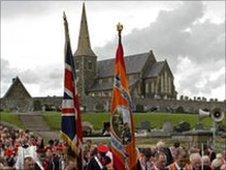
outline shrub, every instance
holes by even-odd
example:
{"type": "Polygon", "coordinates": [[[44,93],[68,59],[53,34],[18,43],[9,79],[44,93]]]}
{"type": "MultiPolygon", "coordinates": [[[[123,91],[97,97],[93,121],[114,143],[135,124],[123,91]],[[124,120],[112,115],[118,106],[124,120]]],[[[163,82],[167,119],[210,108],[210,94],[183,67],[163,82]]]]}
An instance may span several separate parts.
{"type": "Polygon", "coordinates": [[[183,107],[181,106],[179,106],[176,110],[176,112],[180,113],[184,113],[185,112],[183,107]]]}
{"type": "Polygon", "coordinates": [[[35,101],[34,102],[34,111],[40,111],[42,109],[41,102],[37,100],[35,101]]]}
{"type": "Polygon", "coordinates": [[[144,112],[144,106],[140,104],[137,104],[136,107],[136,112],[144,112]]]}
{"type": "Polygon", "coordinates": [[[184,121],[180,122],[175,128],[174,127],[175,131],[180,132],[189,131],[191,129],[191,125],[187,122],[184,121]]]}
{"type": "Polygon", "coordinates": [[[96,106],[96,111],[103,111],[104,109],[104,105],[102,103],[98,103],[96,106]]]}

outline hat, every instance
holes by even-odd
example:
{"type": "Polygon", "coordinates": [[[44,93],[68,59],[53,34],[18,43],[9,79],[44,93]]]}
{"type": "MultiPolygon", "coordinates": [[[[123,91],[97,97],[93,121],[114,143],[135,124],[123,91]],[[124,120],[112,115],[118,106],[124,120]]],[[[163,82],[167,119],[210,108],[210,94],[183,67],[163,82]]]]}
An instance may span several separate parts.
{"type": "Polygon", "coordinates": [[[9,157],[13,155],[14,153],[12,149],[9,149],[5,150],[5,151],[4,155],[9,157]]]}
{"type": "Polygon", "coordinates": [[[106,145],[98,145],[97,148],[98,151],[104,153],[108,152],[109,150],[108,146],[106,145]]]}

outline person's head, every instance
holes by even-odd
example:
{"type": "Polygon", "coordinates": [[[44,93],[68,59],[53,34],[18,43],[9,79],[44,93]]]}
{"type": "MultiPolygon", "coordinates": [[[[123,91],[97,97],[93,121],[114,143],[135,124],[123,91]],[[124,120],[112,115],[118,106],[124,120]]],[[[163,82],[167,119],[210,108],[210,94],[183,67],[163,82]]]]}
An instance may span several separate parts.
{"type": "Polygon", "coordinates": [[[199,170],[199,169],[201,166],[201,157],[199,153],[192,153],[190,156],[190,161],[192,166],[194,170],[199,170]]]}
{"type": "Polygon", "coordinates": [[[31,158],[33,157],[27,156],[29,157],[25,157],[24,160],[24,170],[33,170],[35,167],[35,163],[33,159],[31,158]]]}
{"type": "Polygon", "coordinates": [[[51,138],[48,142],[48,143],[51,147],[54,143],[54,142],[51,138]]]}
{"type": "Polygon", "coordinates": [[[203,145],[204,155],[209,155],[211,151],[210,145],[209,147],[207,144],[205,144],[203,145]]]}
{"type": "Polygon", "coordinates": [[[53,156],[53,154],[51,148],[46,148],[46,157],[49,158],[53,156]]]}
{"type": "Polygon", "coordinates": [[[176,148],[180,147],[180,142],[178,141],[177,140],[174,144],[175,149],[176,148]]]}
{"type": "Polygon", "coordinates": [[[90,149],[90,157],[96,156],[98,152],[97,149],[98,148],[94,145],[92,145],[90,149]]]}
{"type": "Polygon", "coordinates": [[[55,146],[59,144],[59,140],[57,138],[56,140],[55,138],[54,143],[55,146]]]}
{"type": "Polygon", "coordinates": [[[76,168],[76,161],[74,159],[70,158],[67,160],[67,164],[65,169],[68,170],[75,170],[76,168]]]}
{"type": "Polygon", "coordinates": [[[152,151],[151,148],[147,148],[144,150],[144,154],[145,160],[146,162],[150,160],[152,156],[153,157],[154,156],[152,151]]]}
{"type": "Polygon", "coordinates": [[[158,152],[157,154],[156,152],[155,158],[156,156],[156,160],[155,164],[158,169],[164,169],[166,166],[166,155],[162,152],[158,152]]]}
{"type": "Polygon", "coordinates": [[[27,145],[28,143],[28,138],[24,137],[21,139],[22,146],[23,145],[27,145]]]}
{"type": "Polygon", "coordinates": [[[165,143],[163,141],[159,141],[156,145],[157,150],[163,150],[161,149],[165,148],[165,143]]]}
{"type": "Polygon", "coordinates": [[[98,156],[100,157],[104,157],[109,150],[108,146],[106,145],[101,144],[97,146],[98,156]]]}
{"type": "Polygon", "coordinates": [[[149,148],[142,148],[141,150],[140,148],[139,155],[139,159],[141,164],[144,165],[145,165],[147,161],[149,161],[152,155],[151,149],[149,148]]]}
{"type": "Polygon", "coordinates": [[[209,156],[205,155],[203,156],[202,157],[203,165],[210,166],[211,164],[211,162],[209,156]]]}
{"type": "Polygon", "coordinates": [[[185,166],[188,162],[188,155],[187,151],[181,148],[178,148],[176,152],[175,158],[177,159],[175,160],[177,163],[181,168],[185,166]]]}
{"type": "Polygon", "coordinates": [[[28,129],[26,129],[25,132],[27,134],[29,134],[30,130],[28,129]]]}
{"type": "Polygon", "coordinates": [[[89,138],[86,142],[87,146],[90,147],[91,147],[92,143],[92,142],[89,138]]]}
{"type": "Polygon", "coordinates": [[[39,137],[38,136],[37,142],[37,146],[40,148],[44,148],[44,142],[43,138],[39,137]]]}

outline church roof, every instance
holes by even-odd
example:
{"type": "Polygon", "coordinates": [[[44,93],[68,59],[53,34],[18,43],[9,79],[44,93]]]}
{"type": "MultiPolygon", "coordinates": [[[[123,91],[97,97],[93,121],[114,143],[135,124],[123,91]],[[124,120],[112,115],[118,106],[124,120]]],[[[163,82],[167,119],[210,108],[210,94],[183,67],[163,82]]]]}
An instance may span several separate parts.
{"type": "MultiPolygon", "coordinates": [[[[142,70],[147,60],[150,55],[150,53],[148,52],[146,53],[144,53],[127,56],[124,58],[126,67],[126,70],[127,74],[140,73],[142,70]]],[[[113,58],[111,59],[110,59],[98,61],[98,78],[110,77],[114,75],[114,65],[115,59],[113,58]]]]}
{"type": "Polygon", "coordinates": [[[20,79],[18,78],[20,77],[15,77],[17,78],[13,78],[13,82],[9,89],[8,90],[3,97],[4,98],[14,97],[15,91],[21,90],[20,91],[21,96],[23,96],[25,98],[31,98],[31,96],[24,86],[20,79]]]}
{"type": "Polygon", "coordinates": [[[163,68],[165,64],[165,61],[159,61],[161,62],[157,62],[153,64],[150,68],[150,69],[147,74],[146,77],[146,78],[157,77],[159,75],[163,68]]]}
{"type": "Polygon", "coordinates": [[[74,55],[77,56],[96,56],[94,52],[92,51],[90,41],[88,27],[87,19],[86,16],[85,3],[83,3],[82,15],[81,18],[80,29],[78,42],[78,46],[76,51],[74,55]]]}

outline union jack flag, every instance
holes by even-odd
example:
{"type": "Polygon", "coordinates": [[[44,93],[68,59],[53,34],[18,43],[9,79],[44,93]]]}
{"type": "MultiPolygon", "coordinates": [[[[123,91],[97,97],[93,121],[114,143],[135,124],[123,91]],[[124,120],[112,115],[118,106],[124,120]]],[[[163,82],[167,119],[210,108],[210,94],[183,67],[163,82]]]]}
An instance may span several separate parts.
{"type": "Polygon", "coordinates": [[[69,36],[68,25],[65,13],[64,14],[65,37],[65,61],[64,82],[64,92],[62,104],[62,109],[61,134],[62,138],[71,146],[72,150],[76,153],[77,157],[77,161],[78,169],[82,169],[82,141],[83,143],[82,134],[82,130],[80,114],[80,107],[77,89],[76,86],[76,76],[75,67],[72,54],[69,36]]]}

